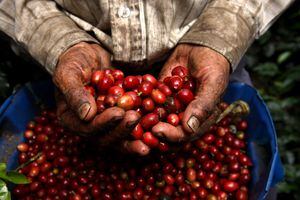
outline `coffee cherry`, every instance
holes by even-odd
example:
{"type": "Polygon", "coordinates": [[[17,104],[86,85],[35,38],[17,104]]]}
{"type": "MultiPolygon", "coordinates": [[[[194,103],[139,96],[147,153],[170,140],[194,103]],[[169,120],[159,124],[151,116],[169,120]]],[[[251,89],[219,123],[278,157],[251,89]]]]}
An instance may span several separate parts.
{"type": "Polygon", "coordinates": [[[101,70],[96,70],[98,71],[94,71],[92,75],[91,80],[92,85],[97,86],[100,81],[102,81],[102,80],[104,76],[104,72],[101,70]]]}
{"type": "Polygon", "coordinates": [[[196,171],[192,168],[188,168],[186,173],[187,177],[187,180],[191,182],[195,181],[196,179],[196,171]]]}
{"type": "Polygon", "coordinates": [[[243,165],[250,166],[252,166],[252,162],[248,156],[243,154],[239,155],[238,158],[239,162],[243,165]]]}
{"type": "Polygon", "coordinates": [[[133,193],[133,195],[134,199],[139,200],[143,198],[144,196],[144,192],[142,188],[136,188],[133,193]]]}
{"type": "Polygon", "coordinates": [[[123,84],[124,88],[127,90],[131,90],[137,88],[139,84],[139,81],[137,77],[133,76],[128,76],[126,77],[125,78],[123,84]]]}
{"type": "Polygon", "coordinates": [[[173,93],[172,92],[170,88],[166,85],[162,83],[162,84],[159,85],[158,88],[164,95],[169,96],[173,93]]]}
{"type": "Polygon", "coordinates": [[[224,128],[223,127],[219,127],[218,126],[217,131],[218,136],[222,137],[225,136],[226,133],[224,128]]]}
{"type": "Polygon", "coordinates": [[[178,189],[179,193],[184,194],[182,195],[187,195],[190,191],[190,187],[186,184],[183,184],[179,185],[178,189]]]}
{"type": "Polygon", "coordinates": [[[215,138],[214,134],[208,133],[207,133],[203,135],[202,138],[205,143],[210,144],[214,142],[215,138]]]}
{"type": "Polygon", "coordinates": [[[169,81],[168,87],[169,86],[171,90],[176,91],[178,91],[182,88],[183,82],[182,78],[178,76],[172,76],[169,81]]]}
{"type": "Polygon", "coordinates": [[[117,96],[111,95],[113,94],[109,94],[105,97],[104,101],[104,105],[108,107],[112,107],[116,105],[117,101],[117,96]]]}
{"type": "Polygon", "coordinates": [[[177,98],[173,97],[167,97],[165,104],[165,106],[166,110],[170,113],[179,113],[181,111],[182,107],[181,103],[180,102],[177,98]]]}
{"type": "Polygon", "coordinates": [[[138,88],[138,92],[140,92],[142,96],[150,96],[153,89],[154,88],[152,83],[148,81],[145,81],[141,83],[138,88]]]}
{"type": "Polygon", "coordinates": [[[158,148],[161,152],[165,152],[169,151],[169,145],[163,142],[159,142],[158,148]]]}
{"type": "MultiPolygon", "coordinates": [[[[26,130],[24,133],[24,137],[27,139],[29,139],[33,137],[34,133],[32,130],[26,130]]],[[[34,128],[34,126],[31,127],[34,128]]],[[[32,123],[31,122],[31,124],[32,124],[32,123]]]]}
{"type": "Polygon", "coordinates": [[[40,171],[39,167],[35,166],[32,166],[29,171],[28,175],[31,177],[36,177],[38,175],[40,171]]]}
{"type": "Polygon", "coordinates": [[[105,92],[110,88],[112,87],[114,83],[114,79],[112,75],[110,74],[105,74],[103,78],[100,80],[99,81],[97,84],[97,88],[100,93],[104,93],[105,92]]]}
{"type": "Polygon", "coordinates": [[[133,138],[139,140],[137,139],[142,139],[143,135],[144,132],[142,127],[140,123],[138,123],[132,131],[131,136],[132,134],[133,138]]]}
{"type": "Polygon", "coordinates": [[[111,95],[116,96],[118,98],[124,94],[125,92],[123,88],[119,86],[114,86],[110,88],[109,87],[108,94],[111,95]]]}
{"type": "Polygon", "coordinates": [[[137,108],[135,111],[141,116],[143,116],[143,114],[144,114],[142,109],[141,108],[137,108]]]}
{"type": "Polygon", "coordinates": [[[194,96],[192,92],[190,91],[192,90],[186,89],[181,89],[177,94],[177,96],[180,102],[181,102],[186,105],[188,105],[194,98],[194,96]]]}
{"type": "Polygon", "coordinates": [[[95,89],[93,87],[89,86],[85,86],[85,88],[84,86],[85,90],[93,96],[95,96],[95,89]]]}
{"type": "Polygon", "coordinates": [[[105,109],[104,101],[97,100],[96,103],[97,109],[97,113],[102,113],[105,109]]]}
{"type": "Polygon", "coordinates": [[[21,143],[17,145],[17,149],[21,152],[27,152],[29,148],[28,144],[24,143],[21,143]]]}
{"type": "Polygon", "coordinates": [[[241,168],[239,163],[237,162],[231,162],[229,165],[229,170],[232,172],[238,172],[240,169],[241,168]]]}
{"type": "Polygon", "coordinates": [[[137,108],[141,106],[142,102],[142,100],[140,96],[139,97],[137,93],[133,91],[128,91],[130,92],[126,92],[126,94],[130,95],[132,98],[134,102],[134,108],[137,108]]]}
{"type": "Polygon", "coordinates": [[[238,183],[235,182],[230,180],[225,180],[222,184],[222,189],[223,187],[224,191],[229,192],[233,192],[238,189],[239,185],[238,187],[238,183]]]}
{"type": "Polygon", "coordinates": [[[131,95],[130,95],[126,93],[124,95],[119,98],[117,103],[118,107],[119,107],[127,111],[128,110],[129,110],[133,109],[135,105],[133,104],[135,103],[131,95]]]}
{"type": "Polygon", "coordinates": [[[166,102],[166,98],[165,94],[160,91],[161,90],[155,89],[153,90],[152,90],[151,94],[151,98],[153,99],[155,103],[160,104],[162,104],[166,102]]]}
{"type": "Polygon", "coordinates": [[[178,66],[174,68],[171,73],[173,77],[174,76],[179,76],[183,78],[187,76],[188,76],[188,69],[186,67],[180,66],[178,66]]]}
{"type": "Polygon", "coordinates": [[[112,75],[116,81],[122,81],[124,78],[124,73],[120,70],[116,69],[112,71],[112,75]]]}
{"type": "Polygon", "coordinates": [[[147,81],[151,83],[152,83],[153,87],[156,87],[157,85],[157,79],[155,77],[150,74],[147,74],[143,75],[142,79],[144,80],[142,81],[147,81]]]}
{"type": "Polygon", "coordinates": [[[69,162],[69,158],[66,156],[58,156],[54,161],[54,163],[58,166],[62,167],[66,167],[67,166],[69,162]]]}
{"type": "Polygon", "coordinates": [[[240,131],[245,131],[247,129],[248,125],[248,123],[244,120],[240,121],[237,125],[237,129],[240,131]]]}
{"type": "Polygon", "coordinates": [[[214,185],[214,181],[211,179],[205,179],[203,183],[205,188],[207,189],[211,189],[214,185]]]}
{"type": "Polygon", "coordinates": [[[104,69],[103,71],[105,75],[112,75],[112,69],[104,69]]]}
{"type": "Polygon", "coordinates": [[[196,85],[195,81],[191,79],[192,80],[188,80],[183,83],[182,89],[187,89],[194,92],[196,87],[196,85]]]}
{"type": "Polygon", "coordinates": [[[199,198],[204,199],[206,198],[208,194],[207,190],[203,187],[199,187],[197,190],[197,194],[199,198]]]}
{"type": "Polygon", "coordinates": [[[173,176],[169,174],[165,174],[167,175],[164,175],[164,181],[167,183],[165,184],[172,185],[175,183],[175,180],[173,176]]]}
{"type": "Polygon", "coordinates": [[[251,178],[250,174],[241,174],[239,179],[241,183],[244,183],[245,184],[249,182],[251,178]]]}
{"type": "Polygon", "coordinates": [[[236,200],[247,200],[248,199],[248,195],[247,192],[241,189],[237,190],[237,191],[235,195],[236,200]]]}
{"type": "Polygon", "coordinates": [[[97,185],[96,184],[92,186],[91,191],[93,198],[95,198],[95,199],[100,197],[101,192],[101,188],[97,185]]]}
{"type": "Polygon", "coordinates": [[[154,110],[155,106],[155,103],[154,102],[151,98],[147,98],[142,101],[142,106],[145,111],[150,112],[154,110]]]}
{"type": "Polygon", "coordinates": [[[147,145],[153,148],[158,146],[159,144],[159,140],[150,132],[145,132],[143,135],[143,139],[142,141],[147,145]]]}
{"type": "Polygon", "coordinates": [[[157,114],[151,113],[148,114],[143,117],[142,118],[140,122],[140,123],[145,130],[149,130],[151,128],[159,122],[159,118],[157,114]]]}
{"type": "Polygon", "coordinates": [[[169,114],[167,118],[167,122],[172,125],[174,126],[178,126],[179,124],[179,118],[177,114],[171,113],[173,114],[169,114]]]}

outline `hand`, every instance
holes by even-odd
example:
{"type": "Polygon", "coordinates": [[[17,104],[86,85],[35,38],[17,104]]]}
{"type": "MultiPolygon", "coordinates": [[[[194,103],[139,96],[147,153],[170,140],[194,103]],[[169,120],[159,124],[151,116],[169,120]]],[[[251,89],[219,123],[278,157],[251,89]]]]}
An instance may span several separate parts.
{"type": "Polygon", "coordinates": [[[109,68],[111,59],[109,53],[97,44],[92,44],[81,42],[68,49],[68,50],[59,57],[59,60],[53,76],[53,80],[59,90],[56,94],[57,106],[57,113],[63,125],[64,125],[72,131],[86,135],[90,135],[92,133],[97,133],[101,136],[100,141],[101,145],[107,145],[118,139],[127,135],[138,121],[140,117],[139,114],[134,111],[129,111],[125,112],[123,109],[116,107],[112,107],[97,115],[97,109],[94,97],[84,89],[84,86],[89,83],[93,70],[109,68]]]}
{"type": "Polygon", "coordinates": [[[179,65],[183,66],[187,66],[191,75],[197,82],[195,98],[187,107],[184,113],[182,121],[182,126],[175,127],[167,123],[161,122],[152,128],[152,132],[158,136],[163,137],[170,141],[177,142],[185,140],[208,129],[210,125],[214,123],[219,113],[215,112],[216,106],[220,99],[228,84],[230,69],[230,64],[224,56],[213,50],[207,47],[183,44],[177,46],[173,53],[164,66],[160,74],[160,80],[162,80],[166,77],[171,75],[172,69],[179,65]]]}

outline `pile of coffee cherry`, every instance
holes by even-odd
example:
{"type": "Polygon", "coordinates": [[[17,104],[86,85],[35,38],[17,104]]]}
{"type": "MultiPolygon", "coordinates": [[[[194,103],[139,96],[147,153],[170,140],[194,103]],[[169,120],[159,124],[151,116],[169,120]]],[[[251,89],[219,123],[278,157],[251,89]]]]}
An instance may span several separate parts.
{"type": "Polygon", "coordinates": [[[177,66],[171,71],[171,76],[167,77],[162,81],[158,81],[154,76],[149,74],[133,76],[124,76],[124,73],[120,70],[114,70],[108,69],[95,71],[92,76],[91,84],[84,87],[96,98],[97,110],[99,114],[107,108],[117,106],[126,110],[136,110],[142,117],[139,124],[134,129],[132,133],[132,138],[135,140],[141,140],[151,148],[157,148],[162,151],[167,151],[169,148],[167,144],[159,140],[151,131],[152,127],[161,121],[166,122],[174,126],[179,126],[183,116],[183,112],[188,104],[194,99],[195,82],[194,81],[189,74],[187,68],[182,66],[177,66]]]}
{"type": "MultiPolygon", "coordinates": [[[[228,115],[219,122],[211,126],[209,130],[196,140],[182,144],[178,144],[181,148],[174,152],[164,152],[156,151],[145,157],[140,157],[108,150],[100,150],[93,138],[80,136],[69,132],[60,125],[54,112],[50,110],[45,110],[32,121],[28,123],[24,136],[24,141],[17,146],[19,166],[17,170],[28,177],[31,183],[15,186],[13,190],[13,198],[20,200],[88,200],[92,199],[99,200],[123,200],[127,199],[140,200],[192,200],[196,199],[223,200],[229,199],[246,200],[249,193],[248,188],[251,177],[250,171],[252,163],[246,152],[246,138],[247,122],[240,117],[228,115]]],[[[224,111],[229,105],[225,103],[220,103],[219,108],[224,111]]],[[[129,93],[123,93],[118,101],[123,97],[129,93]]],[[[118,104],[123,105],[121,100],[118,104]]]]}

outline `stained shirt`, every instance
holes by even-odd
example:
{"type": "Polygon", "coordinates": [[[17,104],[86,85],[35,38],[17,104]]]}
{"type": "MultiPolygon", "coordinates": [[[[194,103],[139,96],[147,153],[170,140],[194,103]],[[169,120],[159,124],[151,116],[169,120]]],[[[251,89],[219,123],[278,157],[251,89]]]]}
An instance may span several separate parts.
{"type": "Polygon", "coordinates": [[[113,60],[128,63],[134,63],[142,66],[149,65],[165,58],[177,44],[186,43],[206,46],[213,49],[226,57],[234,70],[239,61],[254,39],[262,35],[281,13],[291,4],[293,0],[170,0],[0,0],[0,30],[12,38],[25,49],[52,74],[59,57],[64,51],[73,45],[82,41],[98,43],[110,51],[113,60]]]}

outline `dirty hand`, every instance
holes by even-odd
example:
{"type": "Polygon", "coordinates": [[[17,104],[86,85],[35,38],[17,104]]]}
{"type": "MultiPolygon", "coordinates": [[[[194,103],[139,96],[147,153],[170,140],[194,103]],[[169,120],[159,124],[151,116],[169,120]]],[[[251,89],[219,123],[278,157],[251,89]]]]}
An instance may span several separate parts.
{"type": "Polygon", "coordinates": [[[157,135],[165,138],[170,141],[175,142],[186,140],[195,135],[208,129],[210,125],[214,122],[219,113],[215,112],[216,106],[220,99],[228,84],[230,72],[230,64],[224,56],[209,48],[201,46],[182,44],[177,46],[173,53],[164,66],[160,74],[160,79],[162,80],[166,77],[171,75],[172,69],[179,65],[188,67],[188,70],[194,80],[196,80],[196,86],[195,98],[187,107],[184,113],[181,126],[175,127],[167,123],[161,122],[152,128],[152,132],[157,135]]]}
{"type": "Polygon", "coordinates": [[[97,114],[97,109],[95,99],[90,93],[85,90],[84,86],[89,83],[93,71],[100,69],[110,68],[111,64],[111,58],[109,53],[97,44],[90,44],[85,42],[81,42],[71,47],[59,57],[59,60],[53,75],[53,80],[58,88],[58,92],[56,93],[57,107],[57,113],[61,123],[72,131],[86,135],[94,133],[98,134],[100,137],[101,144],[105,145],[119,139],[131,131],[140,118],[139,114],[134,111],[129,111],[125,112],[122,108],[114,107],[105,110],[102,114],[97,114]]]}

